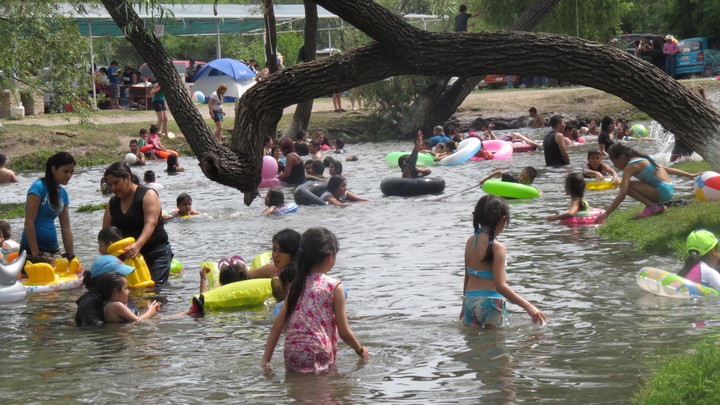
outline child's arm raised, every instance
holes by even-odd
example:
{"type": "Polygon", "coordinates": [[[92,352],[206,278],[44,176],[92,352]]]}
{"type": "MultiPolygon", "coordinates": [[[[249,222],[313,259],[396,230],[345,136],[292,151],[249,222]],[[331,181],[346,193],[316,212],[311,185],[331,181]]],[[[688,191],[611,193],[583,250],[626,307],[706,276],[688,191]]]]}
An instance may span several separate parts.
{"type": "Polygon", "coordinates": [[[494,253],[493,264],[492,268],[493,272],[493,280],[497,291],[511,302],[522,307],[530,316],[533,323],[540,323],[541,327],[547,323],[547,319],[545,315],[533,305],[518,295],[512,288],[507,285],[505,268],[506,252],[504,245],[496,241],[493,245],[494,253]]]}
{"type": "Polygon", "coordinates": [[[359,341],[355,336],[349,326],[345,309],[345,298],[344,291],[339,282],[333,293],[333,305],[337,329],[340,338],[354,350],[358,355],[364,359],[369,358],[369,352],[359,341]]]}
{"type": "Polygon", "coordinates": [[[262,368],[269,369],[271,366],[271,361],[274,350],[279,340],[281,332],[285,325],[287,313],[287,305],[283,305],[273,324],[268,337],[261,362],[262,368]]]}

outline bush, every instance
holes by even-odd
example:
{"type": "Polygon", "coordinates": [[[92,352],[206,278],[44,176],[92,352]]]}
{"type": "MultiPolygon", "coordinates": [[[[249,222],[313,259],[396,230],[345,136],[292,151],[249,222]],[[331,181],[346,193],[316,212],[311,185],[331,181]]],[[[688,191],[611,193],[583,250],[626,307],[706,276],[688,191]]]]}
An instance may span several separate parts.
{"type": "Polygon", "coordinates": [[[681,404],[706,405],[714,405],[720,403],[720,350],[720,346],[709,340],[697,344],[691,354],[677,354],[663,361],[659,369],[653,373],[642,390],[634,396],[633,403],[637,404],[670,405],[681,404]]]}

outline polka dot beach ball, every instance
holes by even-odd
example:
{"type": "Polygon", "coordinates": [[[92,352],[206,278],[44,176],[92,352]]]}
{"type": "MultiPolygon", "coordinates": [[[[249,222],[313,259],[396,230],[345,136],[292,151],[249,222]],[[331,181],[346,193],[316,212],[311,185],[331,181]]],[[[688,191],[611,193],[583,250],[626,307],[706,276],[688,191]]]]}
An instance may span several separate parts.
{"type": "Polygon", "coordinates": [[[632,132],[633,130],[632,136],[636,138],[643,138],[647,136],[648,135],[648,131],[646,127],[644,125],[640,124],[635,124],[630,128],[632,132]]]}
{"type": "Polygon", "coordinates": [[[706,171],[697,177],[693,185],[694,192],[697,198],[703,201],[716,201],[720,200],[720,174],[716,172],[706,171]]]}

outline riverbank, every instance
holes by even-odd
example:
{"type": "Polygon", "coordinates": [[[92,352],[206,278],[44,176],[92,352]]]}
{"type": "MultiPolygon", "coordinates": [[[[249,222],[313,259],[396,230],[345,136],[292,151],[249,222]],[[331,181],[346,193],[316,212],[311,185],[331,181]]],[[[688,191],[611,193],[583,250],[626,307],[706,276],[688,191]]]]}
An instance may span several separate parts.
{"type": "MultiPolygon", "coordinates": [[[[66,114],[59,114],[28,117],[18,121],[2,120],[0,131],[0,149],[10,159],[9,168],[16,170],[38,170],[43,168],[45,160],[55,151],[66,150],[74,154],[82,166],[110,163],[125,155],[129,140],[137,137],[138,130],[157,121],[154,111],[104,110],[91,113],[89,124],[81,124],[79,118],[66,114]]],[[[541,115],[547,119],[556,113],[571,118],[587,118],[608,115],[637,120],[647,119],[646,115],[636,108],[617,97],[595,89],[584,87],[535,89],[481,90],[469,95],[451,120],[466,122],[479,118],[512,121],[527,116],[528,107],[535,106],[541,115]]],[[[367,111],[349,111],[345,113],[334,113],[330,98],[316,99],[310,125],[310,129],[322,129],[331,133],[343,133],[359,141],[386,140],[379,139],[367,130],[367,111]]],[[[184,154],[192,154],[187,142],[181,138],[162,140],[167,146],[184,154]]],[[[704,79],[682,81],[687,87],[699,82],[710,93],[720,90],[720,81],[704,79]]],[[[285,109],[284,114],[278,126],[279,131],[283,129],[291,122],[294,105],[285,109]]],[[[228,107],[225,128],[232,128],[234,124],[234,110],[228,107]]],[[[208,126],[213,127],[205,105],[197,105],[208,126]]],[[[177,134],[181,133],[172,117],[169,123],[169,130],[177,134]]],[[[343,105],[348,107],[350,102],[346,99],[343,105]]]]}

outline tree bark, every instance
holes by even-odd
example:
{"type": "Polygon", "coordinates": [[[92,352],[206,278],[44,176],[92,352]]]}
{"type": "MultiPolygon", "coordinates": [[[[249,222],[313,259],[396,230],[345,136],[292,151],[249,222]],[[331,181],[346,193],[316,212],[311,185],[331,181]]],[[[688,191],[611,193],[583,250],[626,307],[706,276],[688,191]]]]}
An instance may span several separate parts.
{"type": "MultiPolygon", "coordinates": [[[[317,38],[318,34],[318,17],[316,4],[310,1],[304,1],[305,16],[304,39],[303,51],[301,55],[303,64],[309,62],[315,59],[317,38]]],[[[284,132],[285,136],[292,138],[298,131],[307,129],[310,121],[314,100],[309,99],[297,104],[292,120],[288,127],[284,132]]]]}
{"type": "Polygon", "coordinates": [[[267,67],[271,73],[277,72],[279,69],[277,58],[277,37],[274,10],[272,0],[263,0],[264,13],[266,33],[265,48],[265,54],[267,67]]]}
{"type": "Polygon", "coordinates": [[[316,3],[347,20],[360,20],[356,26],[381,39],[383,43],[372,43],[341,54],[281,70],[249,89],[239,100],[233,138],[229,148],[219,144],[193,104],[161,43],[146,28],[124,0],[101,0],[117,23],[127,31],[127,38],[147,61],[164,90],[172,113],[192,148],[198,156],[204,173],[211,179],[245,192],[247,205],[257,193],[260,176],[264,136],[274,134],[283,108],[307,100],[397,75],[442,75],[473,76],[480,72],[497,71],[534,76],[546,76],[596,88],[615,95],[644,111],[701,155],[714,167],[720,168],[720,114],[715,109],[652,65],[616,48],[569,36],[520,32],[434,33],[415,29],[370,0],[317,0],[316,3]],[[362,13],[351,17],[347,13],[362,13]]]}

